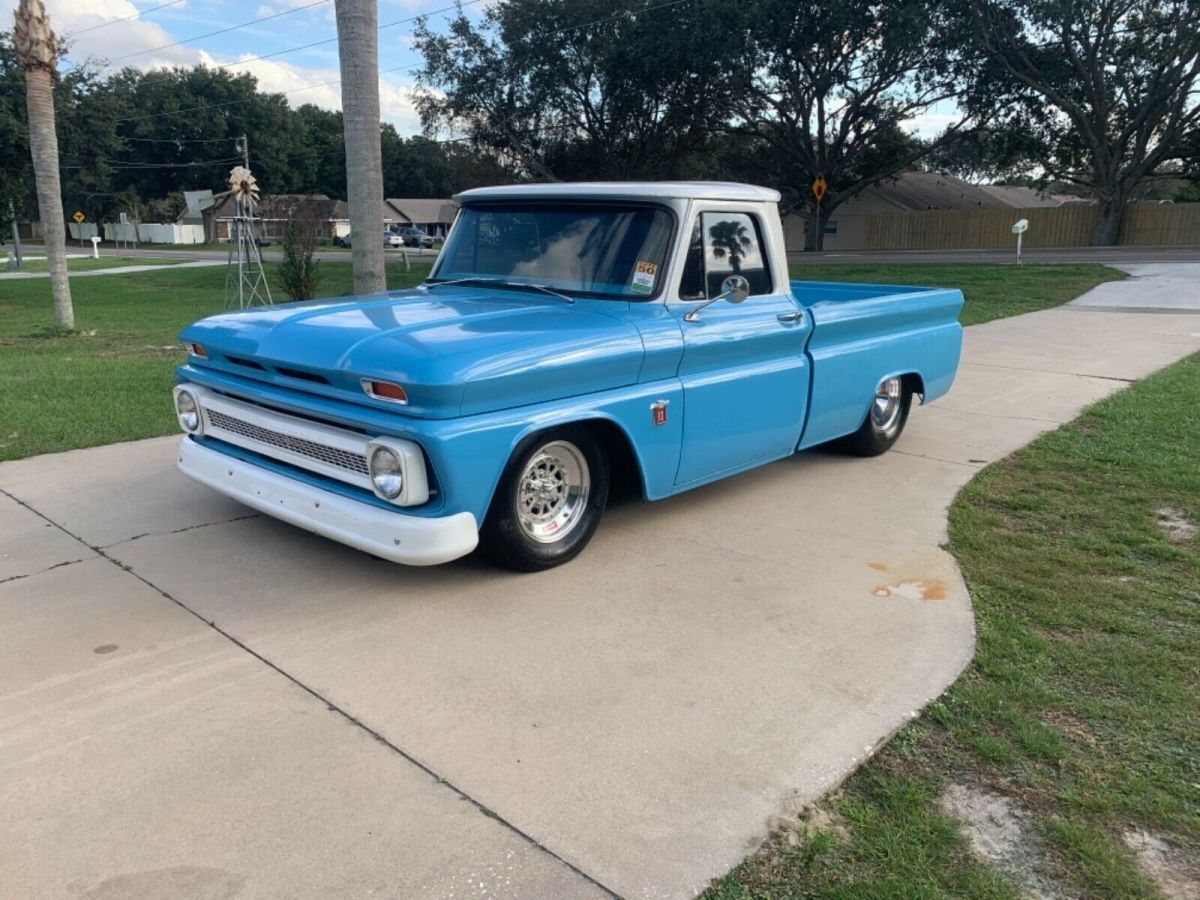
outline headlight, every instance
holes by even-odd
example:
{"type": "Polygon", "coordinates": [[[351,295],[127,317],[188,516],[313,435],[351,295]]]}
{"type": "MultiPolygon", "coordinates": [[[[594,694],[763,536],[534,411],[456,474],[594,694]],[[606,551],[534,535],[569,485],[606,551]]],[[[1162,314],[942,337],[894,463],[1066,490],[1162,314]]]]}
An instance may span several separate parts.
{"type": "Polygon", "coordinates": [[[175,393],[175,405],[179,424],[184,431],[190,433],[197,433],[201,426],[201,418],[199,405],[194,395],[186,389],[177,389],[175,393]]]}
{"type": "Polygon", "coordinates": [[[401,461],[395,452],[386,447],[376,447],[371,454],[369,461],[369,472],[376,492],[385,499],[392,500],[398,497],[403,489],[403,470],[401,461]]]}

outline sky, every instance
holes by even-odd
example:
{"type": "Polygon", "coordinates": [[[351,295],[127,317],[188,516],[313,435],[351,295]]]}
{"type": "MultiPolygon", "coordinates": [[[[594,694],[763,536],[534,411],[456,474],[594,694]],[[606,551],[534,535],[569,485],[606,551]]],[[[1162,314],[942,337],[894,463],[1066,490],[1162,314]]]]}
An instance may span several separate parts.
{"type": "MultiPolygon", "coordinates": [[[[222,65],[234,72],[249,72],[257,77],[261,91],[286,92],[293,106],[311,102],[326,108],[341,108],[340,88],[339,77],[336,41],[265,59],[251,59],[336,37],[333,0],[182,0],[155,10],[167,0],[45,0],[53,29],[70,44],[65,68],[87,61],[111,72],[127,66],[145,69],[174,65],[222,65]],[[196,40],[201,35],[275,15],[272,19],[196,40]]],[[[421,127],[411,99],[413,76],[406,68],[418,65],[421,59],[411,45],[413,22],[406,22],[381,30],[379,37],[380,69],[387,70],[380,79],[382,117],[405,135],[418,133],[421,127]]],[[[435,27],[453,13],[436,11],[452,6],[453,0],[379,0],[380,25],[428,13],[435,27]]],[[[9,30],[17,0],[0,0],[0,29],[9,30]]]]}
{"type": "MultiPolygon", "coordinates": [[[[337,110],[341,105],[333,0],[137,0],[44,0],[55,31],[70,44],[65,68],[88,61],[111,72],[130,65],[139,69],[205,63],[256,75],[261,91],[285,92],[293,106],[309,103],[337,110]],[[232,29],[222,34],[209,35],[221,29],[232,29]],[[266,17],[274,18],[235,28],[266,17]]],[[[428,13],[434,31],[453,14],[453,0],[379,0],[379,24],[398,23],[379,32],[381,116],[405,136],[420,132],[420,121],[412,103],[413,73],[409,69],[420,64],[420,56],[412,47],[412,17],[428,13]]],[[[921,136],[932,136],[956,118],[955,103],[942,102],[908,124],[921,136]]],[[[0,0],[0,29],[9,30],[17,0],[0,0]]],[[[466,14],[475,18],[489,0],[465,0],[466,14]]]]}

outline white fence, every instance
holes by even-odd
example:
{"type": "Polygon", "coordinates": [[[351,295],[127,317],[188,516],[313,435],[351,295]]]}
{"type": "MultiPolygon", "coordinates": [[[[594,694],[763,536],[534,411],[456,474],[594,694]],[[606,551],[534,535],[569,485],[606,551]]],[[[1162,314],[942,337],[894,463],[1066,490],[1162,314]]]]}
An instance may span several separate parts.
{"type": "Polygon", "coordinates": [[[112,242],[167,244],[198,244],[204,242],[204,230],[202,225],[159,224],[146,223],[137,224],[104,223],[104,240],[112,242]]]}
{"type": "Polygon", "coordinates": [[[98,233],[96,224],[87,222],[82,223],[68,222],[67,225],[70,239],[88,241],[98,233]]]}

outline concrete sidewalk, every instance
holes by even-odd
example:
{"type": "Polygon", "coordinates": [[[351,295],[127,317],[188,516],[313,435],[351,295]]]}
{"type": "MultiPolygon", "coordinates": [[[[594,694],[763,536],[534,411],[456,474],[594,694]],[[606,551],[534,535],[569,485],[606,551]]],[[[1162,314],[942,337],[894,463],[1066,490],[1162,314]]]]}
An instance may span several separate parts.
{"type": "MultiPolygon", "coordinates": [[[[172,270],[184,268],[211,267],[225,264],[225,260],[204,259],[170,264],[135,264],[96,269],[89,269],[69,272],[69,279],[86,277],[172,270]]],[[[25,272],[19,270],[10,272],[0,272],[0,281],[9,280],[24,280],[50,277],[48,272],[25,272]]]]}
{"type": "Polygon", "coordinates": [[[1200,312],[1200,261],[1192,263],[1168,266],[1145,264],[1123,264],[1117,267],[1131,276],[1126,281],[1103,283],[1067,305],[1072,308],[1160,312],[1200,312]]]}
{"type": "MultiPolygon", "coordinates": [[[[394,567],[261,516],[188,482],[173,470],[175,437],[0,464],[0,631],[0,896],[340,896],[373,893],[387,897],[687,897],[755,849],[772,814],[820,796],[958,675],[974,647],[970,601],[953,560],[942,549],[947,503],[979,468],[1077,415],[1084,406],[1200,347],[1200,316],[1064,307],[967,329],[961,375],[948,398],[915,412],[897,449],[873,461],[813,452],[657,504],[628,502],[611,509],[588,552],[568,566],[532,577],[499,573],[472,559],[428,571],[394,567]]],[[[1164,268],[1152,275],[1195,298],[1195,280],[1164,268]]]]}

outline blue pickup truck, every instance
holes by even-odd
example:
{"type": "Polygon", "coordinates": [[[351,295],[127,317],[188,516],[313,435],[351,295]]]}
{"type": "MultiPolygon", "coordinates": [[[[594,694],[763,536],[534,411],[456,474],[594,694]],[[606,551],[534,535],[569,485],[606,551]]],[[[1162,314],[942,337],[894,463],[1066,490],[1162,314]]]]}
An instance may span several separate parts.
{"type": "Polygon", "coordinates": [[[914,395],[928,403],[950,389],[961,351],[959,290],[789,281],[776,191],[729,183],[600,183],[513,186],[472,190],[458,196],[459,213],[427,281],[415,288],[376,295],[261,307],[205,318],[181,332],[189,359],[178,370],[173,400],[183,432],[177,459],[183,473],[255,509],[387,560],[416,565],[440,564],[481,548],[495,563],[524,572],[545,569],[573,559],[594,535],[613,485],[629,484],[648,500],[660,499],[833,440],[863,457],[886,452],[904,429],[914,395]]]}

